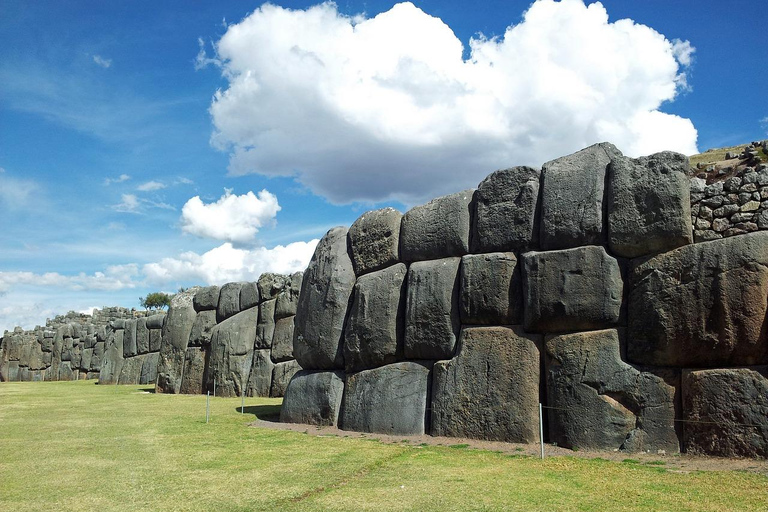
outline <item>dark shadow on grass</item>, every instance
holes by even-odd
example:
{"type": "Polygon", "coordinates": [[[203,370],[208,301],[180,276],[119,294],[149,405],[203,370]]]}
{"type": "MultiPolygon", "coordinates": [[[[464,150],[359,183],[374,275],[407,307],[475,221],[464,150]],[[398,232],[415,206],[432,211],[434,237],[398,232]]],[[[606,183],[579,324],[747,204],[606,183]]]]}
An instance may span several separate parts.
{"type": "Polygon", "coordinates": [[[142,392],[152,393],[154,394],[155,392],[155,388],[153,387],[151,388],[142,388],[138,390],[142,392]]]}
{"type": "MultiPolygon", "coordinates": [[[[253,415],[257,419],[264,421],[279,423],[281,405],[259,405],[255,406],[245,406],[242,413],[253,415]]],[[[241,408],[237,407],[235,412],[240,413],[241,412],[241,408]]]]}

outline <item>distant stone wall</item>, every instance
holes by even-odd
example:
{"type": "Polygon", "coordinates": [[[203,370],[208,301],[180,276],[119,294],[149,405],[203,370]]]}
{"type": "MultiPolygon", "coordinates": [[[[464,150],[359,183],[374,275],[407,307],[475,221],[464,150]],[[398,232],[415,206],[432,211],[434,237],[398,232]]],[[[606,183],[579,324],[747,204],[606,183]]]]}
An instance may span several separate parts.
{"type": "MultiPolygon", "coordinates": [[[[547,406],[545,440],[565,447],[675,453],[681,451],[768,457],[768,232],[729,231],[711,242],[694,243],[694,225],[702,215],[702,199],[716,195],[691,187],[687,157],[667,152],[636,159],[626,158],[611,144],[600,144],[545,164],[542,169],[520,167],[494,172],[475,189],[441,197],[401,214],[391,208],[364,213],[350,228],[332,228],[319,243],[304,276],[295,323],[294,354],[302,368],[289,383],[281,413],[282,421],[339,426],[343,429],[376,433],[441,435],[516,442],[538,442],[538,403],[547,406]]],[[[763,168],[743,173],[739,186],[754,183],[758,194],[763,168]]]]}

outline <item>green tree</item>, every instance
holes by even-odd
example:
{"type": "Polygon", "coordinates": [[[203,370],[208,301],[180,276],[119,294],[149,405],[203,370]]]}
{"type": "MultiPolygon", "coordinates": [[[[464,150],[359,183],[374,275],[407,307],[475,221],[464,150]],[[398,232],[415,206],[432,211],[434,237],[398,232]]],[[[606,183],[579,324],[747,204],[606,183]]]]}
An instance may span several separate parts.
{"type": "Polygon", "coordinates": [[[140,305],[146,309],[164,309],[170,306],[172,295],[160,292],[149,293],[146,297],[140,297],[140,305]]]}

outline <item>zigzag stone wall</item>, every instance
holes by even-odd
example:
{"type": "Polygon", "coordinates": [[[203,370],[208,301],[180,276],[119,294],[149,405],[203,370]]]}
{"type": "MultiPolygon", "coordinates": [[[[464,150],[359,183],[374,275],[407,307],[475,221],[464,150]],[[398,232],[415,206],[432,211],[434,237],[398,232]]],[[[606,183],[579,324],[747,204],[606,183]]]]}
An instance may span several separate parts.
{"type": "Polygon", "coordinates": [[[542,169],[520,167],[493,172],[475,189],[434,199],[403,214],[388,208],[365,213],[349,228],[333,228],[322,238],[304,275],[295,323],[293,351],[303,370],[295,374],[287,388],[281,414],[282,421],[326,425],[366,432],[455,436],[515,442],[538,442],[538,403],[547,405],[546,440],[566,447],[674,452],[685,451],[724,455],[768,456],[768,232],[730,232],[731,237],[694,244],[692,221],[702,210],[692,212],[688,158],[668,152],[630,160],[605,142],[545,164],[542,169]]]}

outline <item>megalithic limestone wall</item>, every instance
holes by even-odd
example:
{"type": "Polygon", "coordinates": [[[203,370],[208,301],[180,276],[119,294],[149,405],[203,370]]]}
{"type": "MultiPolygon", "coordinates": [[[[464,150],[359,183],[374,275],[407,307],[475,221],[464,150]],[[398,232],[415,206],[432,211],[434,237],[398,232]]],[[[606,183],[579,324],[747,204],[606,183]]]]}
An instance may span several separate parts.
{"type": "Polygon", "coordinates": [[[434,199],[403,214],[389,208],[365,213],[348,228],[333,228],[322,238],[304,275],[292,346],[302,370],[294,375],[287,387],[280,419],[369,432],[457,436],[519,442],[538,442],[538,403],[547,406],[545,439],[566,447],[767,456],[768,411],[764,400],[768,383],[768,231],[757,220],[764,206],[754,194],[768,193],[768,165],[738,172],[738,179],[713,176],[691,179],[688,158],[670,151],[632,160],[606,142],[544,164],[540,171],[526,166],[496,171],[471,190],[434,199]],[[730,228],[707,234],[701,216],[731,216],[730,228]],[[751,221],[734,227],[742,214],[751,221]],[[724,196],[725,189],[745,194],[724,196]],[[729,211],[712,211],[725,204],[729,211]]]}

